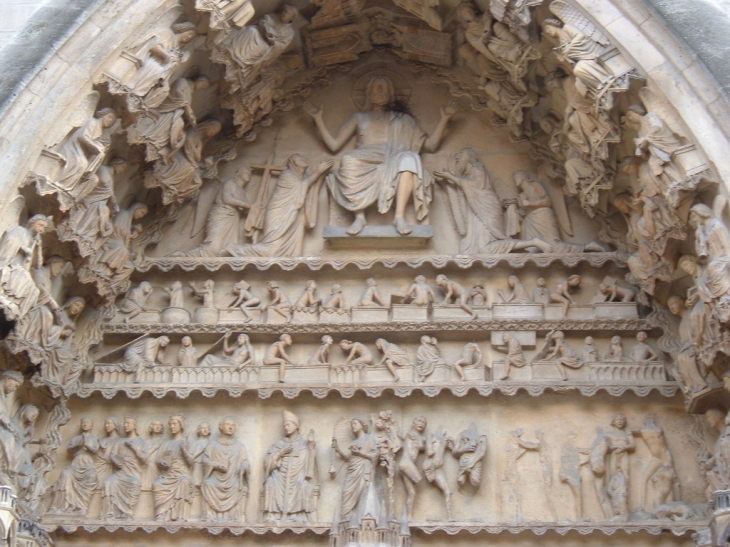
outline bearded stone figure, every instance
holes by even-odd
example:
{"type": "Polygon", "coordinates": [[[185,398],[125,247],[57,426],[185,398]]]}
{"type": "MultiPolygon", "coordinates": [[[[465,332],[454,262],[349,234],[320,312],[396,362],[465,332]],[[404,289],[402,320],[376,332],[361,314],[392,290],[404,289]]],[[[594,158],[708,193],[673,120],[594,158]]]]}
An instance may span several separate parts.
{"type": "Polygon", "coordinates": [[[314,431],[310,430],[306,438],[299,433],[299,418],[293,413],[285,411],[283,417],[285,437],[271,446],[264,457],[264,471],[266,475],[264,483],[264,519],[272,521],[288,521],[309,522],[313,521],[319,494],[318,475],[314,431]]]}
{"type": "Polygon", "coordinates": [[[355,213],[355,220],[346,233],[356,236],[366,226],[365,209],[377,203],[378,212],[385,215],[395,203],[395,227],[402,236],[412,232],[404,217],[406,206],[412,196],[419,222],[427,216],[432,196],[432,178],[430,173],[424,169],[420,156],[421,150],[432,152],[438,148],[448,121],[456,112],[456,104],[452,102],[441,110],[441,118],[434,132],[429,137],[419,126],[417,121],[396,100],[395,89],[391,80],[383,75],[371,78],[366,90],[368,109],[354,114],[334,137],[323,122],[323,110],[305,102],[305,109],[313,117],[322,138],[330,151],[337,153],[354,135],[358,135],[356,148],[342,155],[339,171],[327,177],[328,187],[335,201],[344,208],[355,213]]]}

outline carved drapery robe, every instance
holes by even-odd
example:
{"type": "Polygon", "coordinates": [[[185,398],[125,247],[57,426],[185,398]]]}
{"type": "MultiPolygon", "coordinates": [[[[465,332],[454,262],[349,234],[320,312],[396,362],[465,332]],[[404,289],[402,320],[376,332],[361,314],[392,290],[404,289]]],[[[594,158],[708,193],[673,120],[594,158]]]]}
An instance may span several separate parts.
{"type": "Polygon", "coordinates": [[[278,58],[293,40],[295,32],[293,26],[289,23],[282,23],[276,15],[267,14],[263,16],[257,25],[249,25],[233,35],[227,48],[232,57],[242,70],[244,83],[252,83],[260,70],[278,58]]]}
{"type": "Polygon", "coordinates": [[[389,211],[395,198],[400,173],[412,172],[416,179],[413,192],[413,197],[417,220],[422,220],[427,215],[432,196],[431,174],[423,168],[419,152],[425,141],[426,135],[413,117],[406,113],[373,111],[355,113],[360,131],[360,141],[357,148],[342,155],[339,172],[328,175],[327,182],[330,192],[339,205],[350,211],[363,211],[375,202],[381,214],[389,211]]]}
{"type": "Polygon", "coordinates": [[[201,494],[207,506],[207,516],[216,520],[241,522],[245,522],[245,510],[244,503],[248,493],[248,486],[247,477],[250,465],[248,461],[246,449],[238,439],[220,438],[209,443],[206,447],[202,457],[203,473],[204,478],[200,486],[201,494]]]}
{"type": "Polygon", "coordinates": [[[36,303],[40,293],[34,282],[30,272],[33,255],[39,251],[35,248],[39,243],[34,238],[29,230],[22,226],[16,226],[5,233],[0,242],[0,287],[2,291],[0,299],[10,320],[26,315],[36,303]]]}
{"type": "Polygon", "coordinates": [[[59,233],[64,241],[75,241],[78,245],[82,256],[87,256],[98,250],[103,237],[108,237],[112,232],[111,212],[109,202],[114,200],[114,180],[113,167],[103,166],[97,171],[98,183],[77,205],[71,213],[67,221],[59,225],[59,233]]]}
{"type": "Polygon", "coordinates": [[[158,452],[156,464],[161,471],[160,476],[153,482],[152,487],[156,520],[173,521],[186,520],[189,515],[194,493],[194,486],[191,477],[191,464],[185,451],[186,439],[173,439],[163,443],[158,452]]]}
{"type": "Polygon", "coordinates": [[[307,209],[311,206],[307,197],[309,177],[305,174],[301,176],[290,168],[283,171],[279,177],[273,194],[267,206],[265,224],[262,237],[259,243],[243,245],[229,245],[225,248],[232,256],[253,257],[270,257],[274,256],[291,257],[302,256],[304,233],[309,215],[307,209]]]}
{"type": "Polygon", "coordinates": [[[120,439],[120,440],[112,445],[109,455],[114,471],[110,476],[105,479],[102,485],[102,516],[111,517],[118,516],[124,518],[132,518],[140,497],[142,486],[141,478],[142,466],[146,463],[147,455],[146,441],[139,437],[120,439]]]}
{"type": "Polygon", "coordinates": [[[80,199],[93,189],[89,184],[96,184],[94,177],[90,177],[81,184],[83,175],[87,172],[91,161],[100,153],[97,147],[101,148],[101,140],[104,130],[102,119],[90,117],[81,128],[76,129],[61,147],[58,152],[67,161],[58,176],[58,180],[54,182],[54,186],[63,191],[58,195],[62,211],[68,210],[74,205],[75,201],[80,199]]]}
{"type": "Polygon", "coordinates": [[[698,253],[705,254],[708,259],[707,265],[702,269],[702,273],[697,280],[698,291],[702,299],[706,302],[713,300],[718,300],[724,296],[730,295],[730,232],[721,220],[714,218],[709,220],[705,226],[697,229],[696,246],[698,253]]]}
{"type": "Polygon", "coordinates": [[[431,344],[426,344],[422,343],[417,350],[416,355],[416,368],[420,379],[424,378],[432,373],[437,365],[446,365],[446,362],[442,356],[438,346],[431,344]]]}
{"type": "Polygon", "coordinates": [[[89,433],[75,436],[68,442],[68,450],[75,453],[71,464],[63,470],[53,488],[53,495],[50,509],[60,512],[86,514],[92,493],[99,486],[99,479],[96,470],[94,456],[100,451],[100,443],[96,436],[89,433]]]}
{"type": "Polygon", "coordinates": [[[297,434],[289,438],[285,438],[277,442],[269,448],[264,458],[264,470],[266,477],[264,484],[264,513],[276,516],[280,514],[282,520],[292,520],[305,521],[310,519],[310,515],[316,511],[316,504],[318,493],[316,458],[316,447],[311,447],[308,440],[297,434]],[[292,447],[289,454],[280,455],[281,451],[288,447],[292,447]]]}
{"type": "Polygon", "coordinates": [[[123,365],[123,369],[127,372],[136,372],[146,367],[154,366],[157,362],[156,357],[159,350],[160,338],[145,338],[134,343],[125,351],[123,365]]]}
{"type": "Polygon", "coordinates": [[[534,181],[527,181],[522,195],[532,204],[525,207],[525,214],[522,224],[522,238],[526,240],[539,239],[550,244],[556,253],[571,253],[582,252],[584,248],[582,245],[566,243],[562,241],[558,227],[557,220],[549,197],[541,182],[534,181]]]}
{"type": "Polygon", "coordinates": [[[598,60],[603,48],[602,46],[576,28],[569,24],[565,24],[561,30],[561,35],[559,51],[562,55],[574,62],[573,71],[575,76],[595,91],[600,89],[602,85],[613,76],[612,72],[603,67],[598,60]]]}
{"type": "Polygon", "coordinates": [[[374,476],[379,453],[375,437],[366,433],[351,444],[359,448],[362,455],[352,453],[346,463],[342,492],[341,507],[341,517],[347,517],[356,513],[364,500],[371,485],[375,478],[374,476]]]}
{"type": "Polygon", "coordinates": [[[642,117],[638,132],[639,138],[645,140],[646,148],[649,153],[648,163],[652,180],[655,185],[653,189],[648,189],[648,196],[657,194],[666,195],[668,189],[675,185],[684,181],[684,175],[680,168],[672,162],[672,156],[682,145],[676,135],[668,128],[660,117],[655,112],[650,112],[642,117]]]}

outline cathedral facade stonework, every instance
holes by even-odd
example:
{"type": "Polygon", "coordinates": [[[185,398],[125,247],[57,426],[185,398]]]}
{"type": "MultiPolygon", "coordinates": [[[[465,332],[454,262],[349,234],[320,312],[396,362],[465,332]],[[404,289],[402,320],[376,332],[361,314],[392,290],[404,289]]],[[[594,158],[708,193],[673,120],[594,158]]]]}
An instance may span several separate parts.
{"type": "Polygon", "coordinates": [[[198,544],[208,542],[346,547],[533,542],[609,545],[620,539],[640,544],[724,546],[730,534],[730,236],[728,203],[730,107],[700,63],[639,0],[481,0],[294,1],[290,4],[239,0],[119,1],[86,6],[67,37],[2,106],[1,128],[0,307],[4,315],[0,389],[0,534],[11,545],[198,544]]]}

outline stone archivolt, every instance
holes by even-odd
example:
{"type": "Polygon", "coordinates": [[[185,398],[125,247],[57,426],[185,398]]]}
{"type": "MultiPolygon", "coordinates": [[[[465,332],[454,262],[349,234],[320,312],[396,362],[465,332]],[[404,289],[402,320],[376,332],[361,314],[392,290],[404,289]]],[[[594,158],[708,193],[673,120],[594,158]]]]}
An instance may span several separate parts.
{"type": "Polygon", "coordinates": [[[706,526],[711,493],[730,488],[723,422],[730,351],[730,241],[725,198],[717,193],[718,177],[666,109],[657,112],[628,57],[576,5],[563,0],[477,4],[412,0],[380,3],[319,1],[257,14],[249,0],[201,0],[174,6],[105,62],[100,76],[59,132],[49,136],[4,220],[0,249],[0,306],[13,327],[6,339],[0,406],[0,480],[12,487],[26,535],[37,522],[66,529],[191,528],[255,532],[330,528],[331,544],[376,543],[409,547],[411,526],[431,531],[547,529],[655,530],[654,522],[681,535],[706,526]],[[599,390],[612,396],[594,403],[605,425],[565,417],[599,390]],[[708,429],[662,408],[679,389],[691,413],[707,412],[708,429]],[[170,408],[166,434],[147,392],[169,405],[193,402],[189,418],[170,408]],[[343,418],[306,404],[309,392],[329,403],[341,394],[343,418]],[[98,392],[111,402],[88,398],[77,432],[66,426],[82,399],[98,392]],[[257,414],[227,415],[225,398],[246,400],[257,414]],[[633,396],[644,396],[659,417],[632,409],[633,396]],[[485,398],[508,414],[491,421],[485,398]],[[420,393],[432,398],[430,411],[416,411],[420,393]],[[126,399],[140,399],[133,412],[121,418],[126,399]],[[502,394],[525,407],[512,416],[502,394]],[[281,435],[269,409],[284,411],[281,435]],[[404,400],[401,411],[389,411],[394,395],[404,400]],[[700,446],[694,457],[684,437],[700,446]],[[199,405],[196,391],[214,400],[199,405]],[[153,420],[148,434],[137,423],[153,420]],[[283,410],[277,394],[292,400],[283,410]]]}

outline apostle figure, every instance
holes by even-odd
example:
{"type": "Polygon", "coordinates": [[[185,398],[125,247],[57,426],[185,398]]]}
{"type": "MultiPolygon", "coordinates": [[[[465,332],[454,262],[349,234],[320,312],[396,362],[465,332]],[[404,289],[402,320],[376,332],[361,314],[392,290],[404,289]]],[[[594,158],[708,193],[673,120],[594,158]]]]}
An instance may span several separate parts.
{"type": "Polygon", "coordinates": [[[138,505],[142,487],[141,476],[143,467],[148,461],[147,444],[137,433],[137,418],[127,415],[124,420],[124,426],[125,439],[111,445],[108,457],[113,469],[112,474],[103,481],[102,488],[102,518],[110,519],[114,518],[125,519],[133,518],[135,509],[138,505]]]}
{"type": "Polygon", "coordinates": [[[305,226],[313,227],[316,221],[316,213],[317,191],[310,189],[333,164],[331,160],[323,161],[313,173],[309,173],[307,160],[301,154],[294,154],[287,160],[287,168],[280,174],[272,196],[267,205],[265,223],[261,239],[258,243],[242,245],[230,244],[225,247],[226,251],[234,256],[251,257],[302,256],[305,226]]]}
{"type": "Polygon", "coordinates": [[[318,474],[316,459],[316,447],[314,437],[314,431],[310,430],[305,439],[299,432],[299,417],[285,410],[282,417],[286,437],[271,446],[264,457],[264,471],[266,475],[264,482],[264,519],[270,521],[288,521],[309,522],[313,520],[319,495],[318,474]]]}
{"type": "Polygon", "coordinates": [[[52,489],[51,512],[85,515],[88,511],[90,499],[93,492],[99,485],[99,478],[96,470],[94,457],[99,453],[100,445],[98,438],[93,434],[93,421],[88,417],[83,417],[80,422],[80,432],[69,441],[67,446],[69,453],[73,454],[73,459],[70,465],[64,469],[52,489]]]}
{"type": "Polygon", "coordinates": [[[187,442],[183,435],[184,422],[181,415],[174,415],[169,418],[169,428],[171,439],[164,442],[158,452],[155,464],[160,471],[159,477],[152,483],[152,489],[155,511],[155,520],[160,521],[184,521],[188,518],[194,494],[194,488],[191,476],[193,457],[187,450],[186,446],[187,442]]]}
{"type": "Polygon", "coordinates": [[[245,522],[245,505],[248,494],[248,481],[250,466],[244,445],[235,437],[236,423],[232,417],[224,417],[219,424],[220,436],[207,444],[202,456],[203,478],[200,489],[204,502],[204,519],[209,520],[227,522],[245,522]]]}
{"type": "Polygon", "coordinates": [[[419,154],[422,149],[429,152],[435,151],[441,142],[444,130],[449,120],[456,113],[456,103],[451,103],[441,111],[441,119],[434,132],[429,136],[422,131],[417,122],[396,99],[395,89],[391,80],[383,75],[371,78],[366,90],[368,110],[354,114],[345,124],[336,136],[332,136],[323,121],[323,110],[305,102],[305,109],[312,116],[327,147],[333,152],[340,150],[353,136],[358,135],[356,148],[343,154],[338,172],[329,176],[326,182],[335,200],[344,208],[355,213],[355,220],[346,232],[351,235],[357,235],[366,224],[365,210],[377,202],[378,212],[383,214],[389,211],[395,201],[395,227],[401,235],[408,235],[412,230],[405,221],[405,210],[407,202],[413,197],[417,220],[423,220],[427,214],[432,197],[431,175],[424,169],[419,154]]]}

